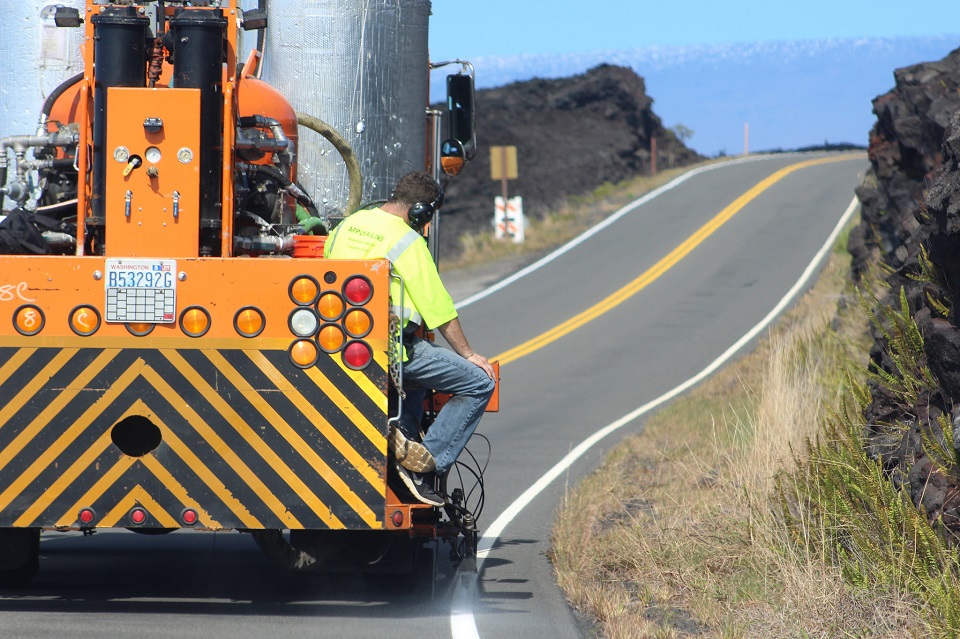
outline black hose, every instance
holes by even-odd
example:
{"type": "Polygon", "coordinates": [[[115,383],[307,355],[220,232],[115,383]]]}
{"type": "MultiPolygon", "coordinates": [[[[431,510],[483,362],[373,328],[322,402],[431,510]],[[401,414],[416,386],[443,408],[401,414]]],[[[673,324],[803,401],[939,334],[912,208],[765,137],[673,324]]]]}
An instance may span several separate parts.
{"type": "Polygon", "coordinates": [[[280,170],[273,166],[267,165],[258,165],[252,164],[246,166],[251,174],[262,173],[278,181],[284,188],[289,193],[315,217],[319,217],[319,213],[313,201],[308,194],[307,194],[288,178],[280,170]]]}
{"type": "Polygon", "coordinates": [[[258,114],[247,116],[242,116],[237,119],[238,126],[242,128],[250,128],[254,127],[263,128],[267,128],[272,124],[279,124],[277,120],[258,114]]]}
{"type": "MultiPolygon", "coordinates": [[[[43,115],[49,117],[51,111],[56,100],[68,89],[81,80],[84,76],[84,72],[80,72],[60,84],[46,99],[43,105],[42,112],[43,115]]],[[[0,181],[0,185],[2,185],[3,181],[0,181]]]]}

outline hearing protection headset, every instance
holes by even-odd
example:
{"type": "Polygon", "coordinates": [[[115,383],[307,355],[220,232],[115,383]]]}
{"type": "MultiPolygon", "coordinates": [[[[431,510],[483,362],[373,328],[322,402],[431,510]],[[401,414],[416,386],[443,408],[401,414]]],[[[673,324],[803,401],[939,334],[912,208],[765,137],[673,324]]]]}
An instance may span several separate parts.
{"type": "Polygon", "coordinates": [[[418,231],[422,229],[425,224],[429,222],[436,210],[442,205],[444,196],[443,188],[438,183],[439,192],[436,198],[431,202],[415,202],[408,210],[408,218],[411,227],[418,231]]]}

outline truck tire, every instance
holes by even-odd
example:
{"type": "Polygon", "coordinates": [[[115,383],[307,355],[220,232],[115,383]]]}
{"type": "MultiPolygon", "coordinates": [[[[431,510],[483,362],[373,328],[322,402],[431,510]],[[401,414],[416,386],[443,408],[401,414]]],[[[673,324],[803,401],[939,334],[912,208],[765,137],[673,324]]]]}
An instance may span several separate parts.
{"type": "Polygon", "coordinates": [[[39,567],[39,550],[40,528],[0,528],[0,588],[20,587],[26,585],[37,574],[39,567]]]}

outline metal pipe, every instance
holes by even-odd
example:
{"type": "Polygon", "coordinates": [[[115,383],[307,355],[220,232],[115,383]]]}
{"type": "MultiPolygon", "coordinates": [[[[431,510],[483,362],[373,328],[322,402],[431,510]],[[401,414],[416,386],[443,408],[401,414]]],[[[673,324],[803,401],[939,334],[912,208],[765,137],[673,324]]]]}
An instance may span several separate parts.
{"type": "Polygon", "coordinates": [[[29,193],[25,176],[27,171],[48,168],[62,168],[73,165],[72,160],[38,160],[24,161],[25,152],[31,148],[66,147],[76,146],[79,142],[79,133],[62,129],[43,135],[18,135],[0,139],[0,210],[3,205],[5,196],[9,196],[20,203],[29,193]],[[7,186],[8,164],[8,150],[14,150],[16,160],[14,164],[17,182],[7,186]]]}

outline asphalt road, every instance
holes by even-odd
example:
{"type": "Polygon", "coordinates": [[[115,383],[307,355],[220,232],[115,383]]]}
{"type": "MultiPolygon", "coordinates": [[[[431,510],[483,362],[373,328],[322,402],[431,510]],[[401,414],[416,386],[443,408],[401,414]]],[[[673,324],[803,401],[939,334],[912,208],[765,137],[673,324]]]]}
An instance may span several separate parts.
{"type": "MultiPolygon", "coordinates": [[[[486,415],[479,430],[489,439],[492,453],[485,477],[486,504],[479,523],[482,532],[495,524],[500,533],[485,536],[479,576],[466,570],[454,575],[444,545],[437,548],[435,591],[411,588],[408,582],[351,575],[289,577],[268,562],[246,534],[180,532],[158,538],[127,533],[43,534],[40,576],[24,591],[0,595],[0,637],[375,637],[580,637],[589,631],[563,601],[547,557],[552,517],[566,488],[591,471],[623,436],[642,431],[643,417],[631,421],[597,443],[518,509],[517,499],[587,437],[698,374],[767,315],[796,282],[848,207],[866,162],[865,156],[798,168],[759,191],[755,186],[784,168],[820,156],[785,155],[726,165],[698,173],[632,210],[547,265],[462,308],[461,317],[474,348],[490,357],[503,355],[501,413],[486,415]],[[636,293],[608,303],[554,340],[523,348],[530,340],[584,312],[626,286],[636,293]],[[705,224],[712,233],[695,235],[705,224]]],[[[450,286],[458,300],[471,296],[485,281],[458,275],[450,286]]],[[[483,454],[485,443],[477,438],[470,449],[483,454]]]]}

